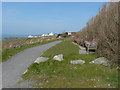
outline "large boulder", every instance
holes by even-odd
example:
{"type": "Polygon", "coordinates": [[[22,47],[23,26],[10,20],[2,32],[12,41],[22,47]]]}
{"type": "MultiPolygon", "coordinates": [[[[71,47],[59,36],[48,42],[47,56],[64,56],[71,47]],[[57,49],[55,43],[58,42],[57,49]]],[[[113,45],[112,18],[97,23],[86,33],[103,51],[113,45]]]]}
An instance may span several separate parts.
{"type": "Polygon", "coordinates": [[[38,63],[47,61],[49,58],[43,57],[38,57],[34,62],[34,63],[38,63]]]}
{"type": "Polygon", "coordinates": [[[73,64],[85,64],[85,61],[81,60],[71,60],[70,63],[73,64]]]}
{"type": "Polygon", "coordinates": [[[91,64],[96,64],[101,65],[99,64],[106,66],[111,66],[111,62],[106,58],[104,57],[100,57],[98,58],[93,61],[89,62],[91,64]]]}
{"type": "Polygon", "coordinates": [[[55,55],[53,58],[53,60],[61,61],[65,59],[63,59],[63,54],[58,54],[60,55],[55,55]]]}

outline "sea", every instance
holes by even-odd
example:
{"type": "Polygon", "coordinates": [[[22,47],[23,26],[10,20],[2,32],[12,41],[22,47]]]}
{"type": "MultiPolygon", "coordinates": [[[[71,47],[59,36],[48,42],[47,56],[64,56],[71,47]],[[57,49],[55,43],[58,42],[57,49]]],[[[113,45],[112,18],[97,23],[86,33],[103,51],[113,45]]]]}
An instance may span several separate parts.
{"type": "MultiPolygon", "coordinates": [[[[11,35],[3,34],[1,38],[0,36],[0,40],[5,40],[6,38],[11,37],[28,37],[28,35],[11,35]]],[[[7,39],[7,40],[8,40],[9,39],[7,39]]]]}

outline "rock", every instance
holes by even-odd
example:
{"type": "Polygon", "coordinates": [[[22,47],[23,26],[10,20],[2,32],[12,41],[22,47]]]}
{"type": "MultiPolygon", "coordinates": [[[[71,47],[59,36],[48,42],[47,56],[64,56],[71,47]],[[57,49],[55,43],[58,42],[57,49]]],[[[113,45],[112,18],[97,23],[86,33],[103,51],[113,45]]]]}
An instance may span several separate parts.
{"type": "Polygon", "coordinates": [[[79,50],[79,54],[87,54],[89,53],[85,50],[79,50]]]}
{"type": "Polygon", "coordinates": [[[84,64],[86,62],[82,60],[71,60],[70,63],[73,64],[84,64]]]}
{"type": "Polygon", "coordinates": [[[86,50],[87,49],[81,46],[78,47],[82,50],[86,50]]]}
{"type": "Polygon", "coordinates": [[[38,63],[47,61],[49,58],[43,57],[38,57],[34,62],[34,63],[38,63]]]}
{"type": "Polygon", "coordinates": [[[43,84],[41,83],[39,83],[39,86],[43,84]]]}
{"type": "Polygon", "coordinates": [[[59,61],[65,60],[63,58],[63,54],[60,54],[55,56],[54,55],[53,59],[59,61]]]}
{"type": "Polygon", "coordinates": [[[77,43],[71,42],[75,45],[79,45],[77,43]]]}
{"type": "Polygon", "coordinates": [[[47,79],[46,83],[50,82],[48,81],[47,79]]]}
{"type": "Polygon", "coordinates": [[[106,58],[105,57],[101,57],[99,58],[98,58],[93,61],[89,62],[91,64],[96,64],[100,65],[101,64],[105,66],[111,66],[111,62],[106,58]]]}
{"type": "Polygon", "coordinates": [[[118,65],[116,68],[116,70],[119,70],[120,69],[118,65]]]}
{"type": "Polygon", "coordinates": [[[24,75],[28,70],[28,69],[23,73],[24,75]]]}
{"type": "Polygon", "coordinates": [[[112,85],[108,84],[109,87],[112,85]]]}

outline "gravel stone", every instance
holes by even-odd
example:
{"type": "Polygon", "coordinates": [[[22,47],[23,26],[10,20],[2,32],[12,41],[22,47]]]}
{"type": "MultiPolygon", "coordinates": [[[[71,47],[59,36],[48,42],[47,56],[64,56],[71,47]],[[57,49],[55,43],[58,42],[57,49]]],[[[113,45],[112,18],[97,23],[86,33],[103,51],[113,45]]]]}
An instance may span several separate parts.
{"type": "Polygon", "coordinates": [[[85,64],[85,61],[81,60],[71,60],[70,63],[73,64],[85,64]]]}

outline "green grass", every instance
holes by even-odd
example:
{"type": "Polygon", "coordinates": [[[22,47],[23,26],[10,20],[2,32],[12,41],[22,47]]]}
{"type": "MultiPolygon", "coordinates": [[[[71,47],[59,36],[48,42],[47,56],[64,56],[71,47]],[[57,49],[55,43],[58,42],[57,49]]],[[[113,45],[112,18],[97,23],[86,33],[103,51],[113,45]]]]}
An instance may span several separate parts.
{"type": "Polygon", "coordinates": [[[24,45],[19,48],[14,48],[6,49],[2,49],[2,62],[6,61],[7,60],[18,53],[28,48],[30,48],[41,45],[46,44],[57,40],[51,40],[49,41],[45,41],[33,44],[29,45],[24,45]]]}
{"type": "Polygon", "coordinates": [[[118,74],[117,70],[113,68],[107,67],[100,65],[89,64],[89,62],[97,58],[98,58],[98,56],[93,54],[80,55],[79,52],[79,47],[76,45],[75,45],[68,41],[64,41],[52,47],[45,52],[42,56],[44,57],[48,57],[51,58],[47,61],[39,64],[35,63],[29,66],[31,67],[28,68],[28,72],[22,75],[22,77],[24,80],[31,79],[34,83],[34,85],[33,86],[38,88],[42,87],[49,88],[94,88],[95,86],[98,88],[116,88],[118,84],[118,74]],[[70,60],[77,60],[80,59],[85,60],[86,63],[83,65],[74,65],[70,64],[70,60]],[[60,62],[52,59],[54,55],[58,55],[56,54],[63,54],[64,56],[64,60],[60,62]],[[107,85],[110,84],[110,86],[107,85]]]}

